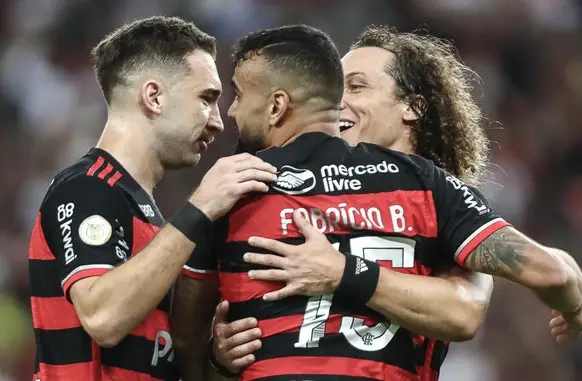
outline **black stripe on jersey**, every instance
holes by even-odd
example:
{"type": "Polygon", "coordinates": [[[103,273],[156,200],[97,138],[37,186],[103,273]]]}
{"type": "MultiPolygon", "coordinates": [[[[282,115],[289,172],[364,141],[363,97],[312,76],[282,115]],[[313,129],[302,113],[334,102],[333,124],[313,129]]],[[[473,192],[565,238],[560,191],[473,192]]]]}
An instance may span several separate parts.
{"type": "Polygon", "coordinates": [[[374,378],[360,377],[351,376],[331,375],[321,375],[317,374],[313,375],[305,374],[299,375],[290,375],[274,376],[258,378],[252,381],[378,381],[374,378]]]}
{"type": "MultiPolygon", "coordinates": [[[[232,321],[244,318],[251,317],[261,320],[276,318],[292,315],[303,315],[306,309],[309,297],[303,296],[292,296],[281,301],[273,302],[268,302],[261,299],[255,299],[243,302],[235,303],[230,303],[229,320],[232,321]]],[[[352,306],[347,305],[343,302],[334,300],[330,309],[330,315],[338,314],[347,316],[358,315],[368,316],[380,320],[384,320],[382,315],[369,308],[365,307],[355,308],[352,306]]]]}
{"type": "Polygon", "coordinates": [[[118,345],[112,348],[105,348],[101,350],[101,361],[103,365],[111,366],[146,374],[167,381],[178,380],[178,375],[176,374],[175,367],[167,361],[172,352],[168,353],[163,357],[158,357],[156,366],[152,366],[153,357],[163,349],[163,345],[159,345],[156,352],[155,343],[145,338],[132,335],[128,335],[125,339],[121,341],[118,345]]]}
{"type": "Polygon", "coordinates": [[[299,336],[298,333],[290,333],[280,334],[262,339],[262,346],[258,351],[254,353],[257,362],[274,358],[301,356],[318,357],[322,357],[322,362],[327,357],[343,357],[381,362],[398,367],[416,375],[416,368],[414,362],[414,349],[411,345],[410,335],[405,330],[399,330],[390,342],[385,349],[377,351],[365,351],[359,350],[348,343],[342,334],[330,334],[319,340],[319,347],[313,348],[295,348],[294,345],[297,341],[299,336]]]}
{"type": "Polygon", "coordinates": [[[59,272],[59,268],[57,260],[35,260],[31,259],[29,262],[29,272],[31,280],[29,283],[30,285],[30,294],[34,297],[43,297],[47,298],[63,296],[63,290],[58,277],[59,272]]]}
{"type": "Polygon", "coordinates": [[[37,340],[37,362],[53,365],[67,365],[92,361],[92,341],[89,335],[85,332],[82,327],[59,330],[45,330],[35,329],[35,333],[37,340]]]}
{"type": "Polygon", "coordinates": [[[448,352],[449,346],[445,343],[441,341],[436,341],[433,355],[430,363],[430,367],[435,371],[439,371],[444,362],[448,352]]]}

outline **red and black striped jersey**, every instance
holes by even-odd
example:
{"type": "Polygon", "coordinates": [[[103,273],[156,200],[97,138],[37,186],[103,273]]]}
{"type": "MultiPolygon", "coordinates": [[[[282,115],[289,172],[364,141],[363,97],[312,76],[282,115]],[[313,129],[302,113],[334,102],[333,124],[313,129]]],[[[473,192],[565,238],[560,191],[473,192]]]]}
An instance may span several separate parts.
{"type": "Polygon", "coordinates": [[[81,279],[102,275],[131,258],[149,243],[164,222],[153,200],[110,154],[100,149],[92,149],[75,164],[61,172],[54,178],[42,203],[33,229],[29,250],[29,263],[31,303],[37,351],[33,379],[42,381],[99,380],[178,380],[177,371],[173,363],[172,341],[170,337],[168,314],[170,306],[170,295],[138,326],[116,346],[111,348],[100,348],[84,330],[68,294],[72,285],[81,279]]]}
{"type": "Polygon", "coordinates": [[[404,329],[372,310],[334,299],[333,294],[312,297],[296,296],[277,302],[268,302],[261,299],[265,293],[282,287],[281,283],[250,280],[247,274],[253,267],[242,260],[244,253],[257,250],[247,244],[249,236],[262,236],[296,244],[304,242],[292,220],[293,211],[298,210],[342,252],[358,256],[399,272],[430,276],[435,270],[463,263],[470,252],[491,233],[508,224],[494,213],[479,197],[456,178],[421,157],[408,155],[366,143],[351,148],[342,139],[319,133],[307,133],[286,146],[268,149],[257,155],[278,168],[278,177],[267,194],[251,195],[241,200],[226,217],[217,223],[212,249],[197,248],[182,273],[200,280],[217,270],[221,297],[230,302],[230,320],[253,316],[259,320],[263,345],[255,355],[257,361],[241,373],[241,380],[363,380],[418,381],[428,379],[432,362],[438,368],[446,352],[446,344],[426,339],[404,329]]]}

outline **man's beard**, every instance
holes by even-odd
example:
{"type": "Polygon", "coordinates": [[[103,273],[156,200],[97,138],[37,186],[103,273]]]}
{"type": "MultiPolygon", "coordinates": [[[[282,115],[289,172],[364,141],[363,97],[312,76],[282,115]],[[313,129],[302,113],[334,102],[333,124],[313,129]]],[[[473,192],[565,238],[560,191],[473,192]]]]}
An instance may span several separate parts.
{"type": "Polygon", "coordinates": [[[235,151],[236,154],[243,153],[249,153],[254,155],[259,151],[267,148],[266,145],[261,137],[252,137],[245,136],[243,137],[239,134],[235,151]]]}

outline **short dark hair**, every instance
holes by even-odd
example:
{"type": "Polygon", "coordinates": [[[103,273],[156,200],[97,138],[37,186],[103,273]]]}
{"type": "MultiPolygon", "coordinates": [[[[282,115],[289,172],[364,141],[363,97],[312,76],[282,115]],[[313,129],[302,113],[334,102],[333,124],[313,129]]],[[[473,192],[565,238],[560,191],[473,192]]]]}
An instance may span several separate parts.
{"type": "Polygon", "coordinates": [[[483,174],[488,160],[489,142],[482,125],[482,112],[471,94],[474,83],[478,81],[478,75],[461,61],[452,43],[437,37],[415,33],[402,33],[393,28],[370,26],[365,29],[351,46],[351,50],[363,47],[379,47],[391,52],[396,56],[393,62],[386,66],[386,72],[394,78],[397,86],[396,97],[407,102],[419,116],[418,123],[412,127],[411,135],[416,153],[432,161],[464,181],[476,184],[483,174]],[[422,102],[418,102],[418,96],[422,97],[422,102]]]}
{"type": "Polygon", "coordinates": [[[170,69],[187,69],[186,56],[195,50],[200,49],[216,57],[216,42],[215,38],[203,32],[192,23],[176,17],[155,16],[149,18],[137,20],[118,29],[106,36],[92,51],[95,73],[107,103],[110,103],[113,90],[117,86],[123,83],[125,74],[134,70],[142,70],[149,67],[160,67],[170,69]]]}
{"type": "Polygon", "coordinates": [[[322,31],[306,25],[293,25],[256,31],[238,40],[233,49],[233,58],[236,66],[249,58],[251,52],[262,55],[273,70],[284,76],[292,76],[293,82],[303,87],[308,88],[310,97],[319,97],[339,106],[343,93],[344,80],[340,54],[334,43],[328,35],[322,31]]]}

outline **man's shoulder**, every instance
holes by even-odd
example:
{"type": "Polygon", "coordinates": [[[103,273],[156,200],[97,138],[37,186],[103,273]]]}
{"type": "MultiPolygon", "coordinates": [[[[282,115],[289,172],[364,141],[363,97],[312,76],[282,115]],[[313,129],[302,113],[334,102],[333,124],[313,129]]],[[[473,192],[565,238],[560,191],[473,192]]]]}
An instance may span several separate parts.
{"type": "Polygon", "coordinates": [[[398,167],[399,170],[406,171],[424,178],[432,179],[436,168],[434,162],[430,160],[415,154],[409,154],[384,147],[380,145],[369,143],[361,143],[352,148],[354,155],[367,157],[374,161],[378,161],[388,160],[398,167]]]}
{"type": "Polygon", "coordinates": [[[123,195],[118,188],[104,177],[97,169],[103,166],[99,159],[86,154],[75,163],[64,169],[53,178],[49,186],[41,205],[41,209],[48,203],[55,199],[68,198],[74,199],[79,198],[95,198],[95,202],[101,199],[115,199],[123,195]]]}

